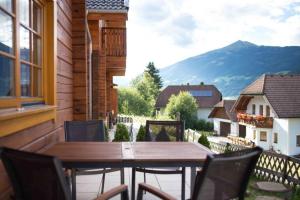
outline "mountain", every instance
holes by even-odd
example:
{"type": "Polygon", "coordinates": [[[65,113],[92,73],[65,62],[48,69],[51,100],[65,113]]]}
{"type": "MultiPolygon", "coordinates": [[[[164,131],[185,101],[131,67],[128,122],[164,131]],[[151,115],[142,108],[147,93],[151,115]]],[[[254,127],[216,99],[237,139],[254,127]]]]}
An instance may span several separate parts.
{"type": "Polygon", "coordinates": [[[265,73],[268,74],[291,74],[300,73],[300,46],[294,46],[281,47],[271,46],[261,46],[245,41],[237,41],[225,47],[218,49],[193,57],[184,60],[164,68],[160,69],[160,74],[164,81],[164,85],[192,84],[198,84],[203,81],[206,84],[214,84],[222,93],[224,97],[229,97],[238,96],[242,89],[244,88],[258,77],[265,73]]]}

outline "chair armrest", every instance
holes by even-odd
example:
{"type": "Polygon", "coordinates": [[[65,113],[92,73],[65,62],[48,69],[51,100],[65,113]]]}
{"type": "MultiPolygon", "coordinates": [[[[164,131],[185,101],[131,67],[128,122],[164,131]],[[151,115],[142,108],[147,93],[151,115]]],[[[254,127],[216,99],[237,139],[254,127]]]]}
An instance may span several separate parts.
{"type": "Polygon", "coordinates": [[[123,194],[125,198],[125,199],[129,199],[128,194],[128,186],[126,185],[122,185],[115,187],[102,194],[97,198],[94,200],[106,200],[111,198],[119,194],[120,194],[124,193],[123,194]]]}
{"type": "Polygon", "coordinates": [[[138,189],[138,198],[136,199],[140,200],[142,199],[143,191],[146,191],[162,199],[163,200],[175,200],[177,199],[172,196],[168,194],[167,193],[160,190],[159,189],[144,183],[140,183],[138,189]]]}

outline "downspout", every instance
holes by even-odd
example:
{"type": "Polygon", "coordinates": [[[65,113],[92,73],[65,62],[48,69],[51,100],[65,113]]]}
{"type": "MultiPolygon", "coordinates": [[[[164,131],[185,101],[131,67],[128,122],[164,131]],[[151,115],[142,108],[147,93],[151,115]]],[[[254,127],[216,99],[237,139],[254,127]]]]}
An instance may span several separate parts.
{"type": "Polygon", "coordinates": [[[88,39],[89,51],[88,56],[89,54],[89,63],[88,67],[89,75],[89,85],[88,89],[89,95],[89,119],[92,119],[92,102],[93,104],[92,99],[93,99],[92,96],[92,86],[93,88],[92,83],[92,52],[91,54],[92,48],[92,42],[91,35],[89,30],[88,21],[86,17],[86,26],[88,39]]]}

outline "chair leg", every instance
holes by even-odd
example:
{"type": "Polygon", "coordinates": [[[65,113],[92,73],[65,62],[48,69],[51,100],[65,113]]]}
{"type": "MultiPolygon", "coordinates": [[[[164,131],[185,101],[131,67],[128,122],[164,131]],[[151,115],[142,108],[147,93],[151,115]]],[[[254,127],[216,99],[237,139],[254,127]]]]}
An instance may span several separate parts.
{"type": "Polygon", "coordinates": [[[125,175],[124,168],[121,168],[120,171],[120,180],[121,184],[124,184],[125,182],[125,175]]]}
{"type": "Polygon", "coordinates": [[[185,171],[185,167],[182,167],[182,175],[181,188],[182,192],[181,190],[181,199],[184,200],[185,198],[185,173],[186,175],[185,171]]]}
{"type": "Polygon", "coordinates": [[[101,192],[102,195],[104,192],[105,176],[107,174],[103,173],[102,178],[101,192]]]}
{"type": "MultiPolygon", "coordinates": [[[[144,183],[146,183],[146,173],[144,171],[144,183]]],[[[146,194],[146,190],[145,189],[144,194],[146,194]]]]}
{"type": "Polygon", "coordinates": [[[121,200],[129,200],[129,197],[128,190],[127,190],[121,193],[121,200]]]}
{"type": "Polygon", "coordinates": [[[137,200],[142,200],[143,198],[143,192],[144,194],[143,190],[141,190],[140,188],[138,189],[137,200]]]}
{"type": "Polygon", "coordinates": [[[133,166],[132,170],[132,174],[131,189],[131,200],[135,200],[135,182],[136,170],[133,166]]]}

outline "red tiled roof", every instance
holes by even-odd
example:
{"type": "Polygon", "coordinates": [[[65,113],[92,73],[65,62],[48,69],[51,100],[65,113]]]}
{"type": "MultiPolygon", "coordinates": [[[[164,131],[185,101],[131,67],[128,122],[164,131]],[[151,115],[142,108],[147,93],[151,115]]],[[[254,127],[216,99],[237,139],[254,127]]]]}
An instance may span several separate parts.
{"type": "Polygon", "coordinates": [[[263,75],[250,85],[242,91],[241,95],[265,95],[265,96],[269,102],[276,114],[280,118],[300,118],[300,75],[263,75]]]}
{"type": "Polygon", "coordinates": [[[222,95],[218,89],[213,85],[170,85],[172,86],[167,86],[159,95],[156,102],[156,108],[166,107],[167,104],[172,94],[177,95],[182,91],[209,91],[213,92],[211,97],[203,96],[194,96],[198,104],[199,109],[200,108],[211,108],[216,104],[222,99],[222,95]]]}

